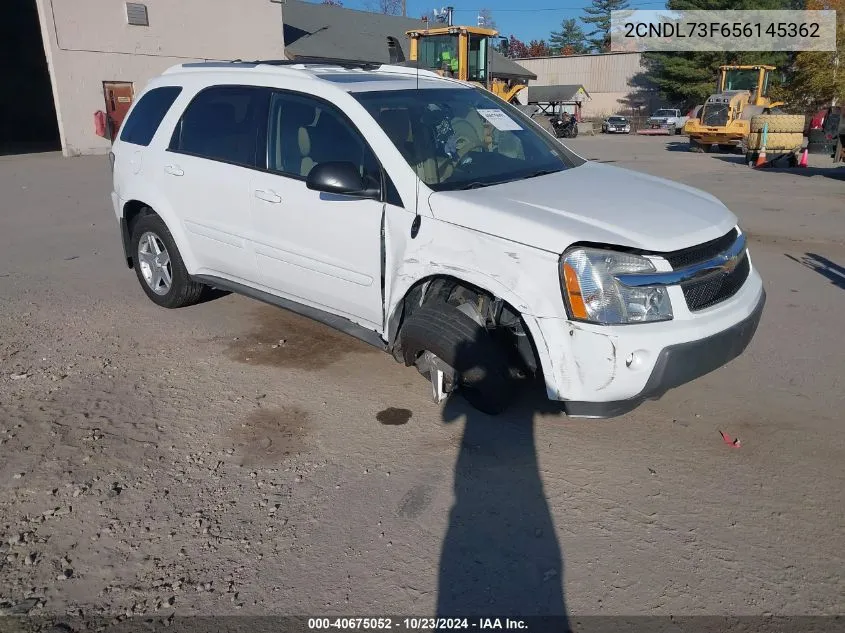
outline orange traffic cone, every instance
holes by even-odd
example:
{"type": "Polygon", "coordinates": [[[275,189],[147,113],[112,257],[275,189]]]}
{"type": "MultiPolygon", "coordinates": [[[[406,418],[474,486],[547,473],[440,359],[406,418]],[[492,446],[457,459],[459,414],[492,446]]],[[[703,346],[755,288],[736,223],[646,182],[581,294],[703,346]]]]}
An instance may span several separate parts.
{"type": "Polygon", "coordinates": [[[808,149],[804,148],[798,167],[802,167],[804,168],[808,167],[808,149]]]}
{"type": "Polygon", "coordinates": [[[767,162],[766,157],[766,146],[768,131],[768,123],[765,123],[763,129],[761,133],[761,147],[756,162],[755,167],[761,167],[767,162]]]}

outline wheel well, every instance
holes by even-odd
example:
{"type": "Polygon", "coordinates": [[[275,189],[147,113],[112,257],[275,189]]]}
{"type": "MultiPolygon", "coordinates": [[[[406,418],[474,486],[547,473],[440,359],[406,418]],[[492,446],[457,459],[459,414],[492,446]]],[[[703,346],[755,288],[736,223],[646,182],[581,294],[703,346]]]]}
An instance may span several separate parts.
{"type": "Polygon", "coordinates": [[[127,260],[127,264],[129,268],[133,268],[133,257],[130,245],[134,228],[140,218],[146,215],[155,215],[155,211],[145,203],[137,200],[130,200],[123,207],[122,229],[125,255],[127,260]]]}
{"type": "Polygon", "coordinates": [[[504,300],[487,290],[454,277],[437,275],[420,280],[409,289],[394,312],[388,325],[392,353],[397,360],[404,362],[399,334],[404,321],[420,307],[440,303],[454,306],[475,320],[514,352],[513,360],[534,375],[541,370],[538,354],[531,334],[518,310],[504,300]]]}

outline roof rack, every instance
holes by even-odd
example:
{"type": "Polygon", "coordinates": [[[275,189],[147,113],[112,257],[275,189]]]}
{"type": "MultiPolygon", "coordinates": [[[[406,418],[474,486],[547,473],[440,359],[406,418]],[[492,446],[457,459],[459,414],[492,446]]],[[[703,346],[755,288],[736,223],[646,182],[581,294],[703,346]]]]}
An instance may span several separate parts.
{"type": "Polygon", "coordinates": [[[290,60],[255,60],[249,61],[238,59],[227,61],[214,61],[192,62],[181,64],[183,68],[197,68],[201,67],[210,68],[214,67],[221,68],[229,68],[236,66],[253,68],[259,65],[288,66],[300,65],[323,66],[336,66],[350,69],[375,70],[386,64],[379,61],[355,60],[303,56],[290,60]]]}
{"type": "Polygon", "coordinates": [[[331,66],[337,66],[345,68],[359,68],[365,70],[374,70],[385,64],[379,61],[355,60],[333,58],[311,57],[303,56],[290,60],[257,60],[252,63],[261,64],[282,66],[295,65],[308,65],[331,66]]]}

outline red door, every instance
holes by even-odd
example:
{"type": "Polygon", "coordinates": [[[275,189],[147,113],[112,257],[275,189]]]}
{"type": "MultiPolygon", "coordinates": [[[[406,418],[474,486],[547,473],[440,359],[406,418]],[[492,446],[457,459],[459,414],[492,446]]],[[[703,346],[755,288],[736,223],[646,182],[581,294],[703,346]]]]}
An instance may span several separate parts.
{"type": "Polygon", "coordinates": [[[132,103],[134,95],[133,83],[123,82],[104,82],[104,92],[109,130],[109,138],[114,140],[126,115],[132,103]]]}

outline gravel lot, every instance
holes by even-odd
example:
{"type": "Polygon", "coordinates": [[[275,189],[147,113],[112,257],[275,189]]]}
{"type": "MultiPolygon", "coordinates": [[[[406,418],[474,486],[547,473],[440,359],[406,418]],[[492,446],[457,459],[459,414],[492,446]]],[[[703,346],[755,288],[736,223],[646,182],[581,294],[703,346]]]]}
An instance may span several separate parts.
{"type": "Polygon", "coordinates": [[[178,312],[159,309],[147,299],[122,260],[118,230],[110,208],[108,163],[104,157],[65,159],[51,153],[0,159],[0,612],[39,614],[180,614],[433,615],[438,609],[481,614],[839,614],[845,610],[845,456],[843,371],[845,294],[845,170],[752,171],[736,156],[688,154],[668,138],[588,137],[570,143],[586,157],[684,181],[716,194],[732,208],[751,235],[751,254],[770,295],[760,328],[749,350],[733,363],[621,418],[604,421],[569,420],[533,393],[500,420],[468,411],[457,398],[438,408],[419,374],[357,341],[277,309],[232,294],[178,312]],[[719,430],[741,438],[741,449],[723,443],[719,430]]]}

